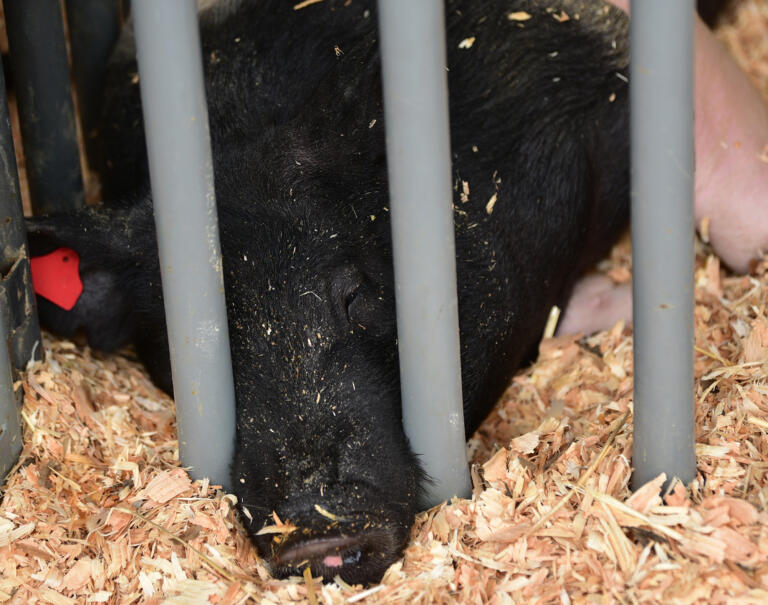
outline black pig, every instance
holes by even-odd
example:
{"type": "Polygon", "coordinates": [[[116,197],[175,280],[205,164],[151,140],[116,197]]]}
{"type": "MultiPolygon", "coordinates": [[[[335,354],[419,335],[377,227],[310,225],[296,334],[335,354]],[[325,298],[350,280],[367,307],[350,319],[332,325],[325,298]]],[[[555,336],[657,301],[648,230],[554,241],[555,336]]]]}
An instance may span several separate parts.
{"type": "MultiPolygon", "coordinates": [[[[329,0],[295,11],[292,0],[242,0],[206,9],[201,22],[237,406],[237,439],[231,481],[260,551],[277,577],[298,572],[307,561],[315,575],[358,583],[376,581],[403,550],[426,478],[402,430],[378,45],[374,0],[329,0]],[[272,512],[300,527],[281,543],[255,533],[271,520],[272,512]]],[[[598,0],[446,0],[463,389],[467,435],[474,431],[520,366],[534,351],[551,305],[565,303],[576,277],[608,250],[628,219],[627,18],[598,0]]],[[[46,326],[67,337],[82,328],[93,346],[109,350],[132,342],[159,386],[171,391],[170,372],[137,83],[129,33],[125,35],[114,56],[105,91],[102,166],[106,204],[80,214],[29,220],[29,238],[33,256],[65,245],[79,253],[84,292],[69,312],[39,297],[39,312],[46,326]]]]}

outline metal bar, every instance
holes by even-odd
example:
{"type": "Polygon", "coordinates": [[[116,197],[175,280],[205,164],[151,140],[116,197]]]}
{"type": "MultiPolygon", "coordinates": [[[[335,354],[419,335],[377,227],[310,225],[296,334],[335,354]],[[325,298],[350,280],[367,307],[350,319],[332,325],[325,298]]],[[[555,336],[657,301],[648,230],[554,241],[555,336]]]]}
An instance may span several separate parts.
{"type": "Polygon", "coordinates": [[[235,438],[234,393],[214,188],[213,169],[203,77],[201,48],[195,0],[135,0],[132,4],[144,118],[169,340],[182,464],[193,467],[191,473],[196,478],[208,477],[227,486],[235,438]]]}
{"type": "Polygon", "coordinates": [[[661,472],[689,483],[696,474],[694,439],[693,338],[694,238],[693,203],[694,142],[693,119],[693,39],[694,5],[693,0],[644,0],[632,3],[631,38],[632,45],[631,84],[632,237],[635,254],[633,299],[634,329],[634,467],[633,486],[638,487],[661,472]]]}
{"type": "MultiPolygon", "coordinates": [[[[0,224],[0,289],[6,298],[0,304],[5,304],[8,335],[11,344],[12,364],[17,370],[23,370],[31,359],[41,359],[40,332],[29,266],[29,258],[13,139],[6,97],[0,94],[0,224]]],[[[4,77],[0,69],[0,90],[5,90],[4,77]]]]}
{"type": "Polygon", "coordinates": [[[378,0],[380,30],[396,295],[400,369],[404,427],[412,448],[435,483],[428,486],[428,501],[432,504],[454,496],[467,496],[470,492],[462,403],[452,196],[444,14],[442,0],[378,0]]]}
{"type": "Polygon", "coordinates": [[[7,311],[0,304],[0,483],[16,462],[22,447],[21,432],[19,414],[19,400],[13,389],[13,378],[8,344],[7,311]]]}
{"type": "Polygon", "coordinates": [[[3,0],[10,53],[10,62],[17,99],[31,201],[35,215],[69,211],[84,207],[84,198],[74,110],[60,2],[52,0],[3,0]]]}
{"type": "MultiPolygon", "coordinates": [[[[4,95],[0,95],[0,223],[2,227],[0,231],[0,481],[14,464],[21,449],[21,434],[18,415],[22,392],[13,393],[13,367],[21,371],[33,356],[40,359],[40,333],[31,285],[31,281],[16,162],[7,102],[4,95]]],[[[5,90],[4,76],[0,69],[0,92],[5,90]]]]}
{"type": "Polygon", "coordinates": [[[119,0],[70,0],[65,3],[72,65],[72,73],[77,95],[79,113],[82,127],[84,143],[89,163],[93,167],[98,152],[95,145],[98,131],[101,96],[108,60],[120,31],[121,17],[119,0]]]}

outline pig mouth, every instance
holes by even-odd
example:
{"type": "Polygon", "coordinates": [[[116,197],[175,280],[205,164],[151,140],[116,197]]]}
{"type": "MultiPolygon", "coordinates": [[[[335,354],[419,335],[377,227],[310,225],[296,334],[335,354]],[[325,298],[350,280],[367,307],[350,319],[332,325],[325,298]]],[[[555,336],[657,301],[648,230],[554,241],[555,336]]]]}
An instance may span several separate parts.
{"type": "Polygon", "coordinates": [[[300,531],[287,539],[274,549],[269,561],[272,575],[280,578],[302,574],[308,566],[314,577],[321,577],[328,583],[338,576],[344,581],[351,584],[366,584],[380,580],[387,568],[394,562],[401,552],[405,540],[388,528],[377,528],[357,533],[346,533],[342,532],[332,535],[315,535],[300,531]]]}

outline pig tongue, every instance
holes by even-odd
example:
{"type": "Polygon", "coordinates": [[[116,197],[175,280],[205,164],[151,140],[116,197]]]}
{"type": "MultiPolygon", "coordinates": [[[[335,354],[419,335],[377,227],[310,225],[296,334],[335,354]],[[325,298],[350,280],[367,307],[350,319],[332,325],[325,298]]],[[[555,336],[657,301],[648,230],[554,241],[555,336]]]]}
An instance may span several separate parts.
{"type": "Polygon", "coordinates": [[[68,311],[73,308],[83,291],[83,284],[79,274],[79,256],[73,249],[61,247],[46,255],[32,258],[30,262],[34,292],[60,307],[68,311]]]}
{"type": "Polygon", "coordinates": [[[331,568],[340,567],[343,565],[343,558],[339,555],[332,555],[326,556],[323,560],[323,564],[327,567],[331,568]]]}

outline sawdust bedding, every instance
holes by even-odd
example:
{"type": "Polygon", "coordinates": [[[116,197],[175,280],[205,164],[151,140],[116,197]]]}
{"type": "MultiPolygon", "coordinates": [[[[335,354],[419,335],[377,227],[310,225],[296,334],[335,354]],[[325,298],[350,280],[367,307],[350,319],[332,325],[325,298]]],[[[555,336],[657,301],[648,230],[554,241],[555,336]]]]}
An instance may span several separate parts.
{"type": "MultiPolygon", "coordinates": [[[[380,585],[368,588],[348,586],[340,582],[324,585],[311,578],[272,580],[238,523],[234,498],[206,481],[192,482],[179,465],[173,402],[154,387],[139,365],[126,357],[101,355],[68,342],[45,338],[46,360],[32,366],[18,388],[24,389],[24,447],[18,463],[5,482],[0,507],[0,601],[11,603],[289,603],[656,603],[766,603],[768,595],[768,259],[754,265],[749,276],[729,275],[706,246],[698,245],[696,275],[696,439],[698,475],[688,490],[679,484],[661,494],[662,476],[631,494],[629,487],[632,440],[632,329],[622,324],[590,337],[543,340],[538,361],[516,377],[505,396],[469,444],[474,490],[472,498],[443,504],[418,516],[404,558],[389,569],[380,585]]],[[[768,93],[768,6],[763,0],[745,1],[719,32],[764,92],[768,93]]],[[[629,241],[623,241],[601,268],[617,281],[627,281],[632,273],[629,241]]]]}

